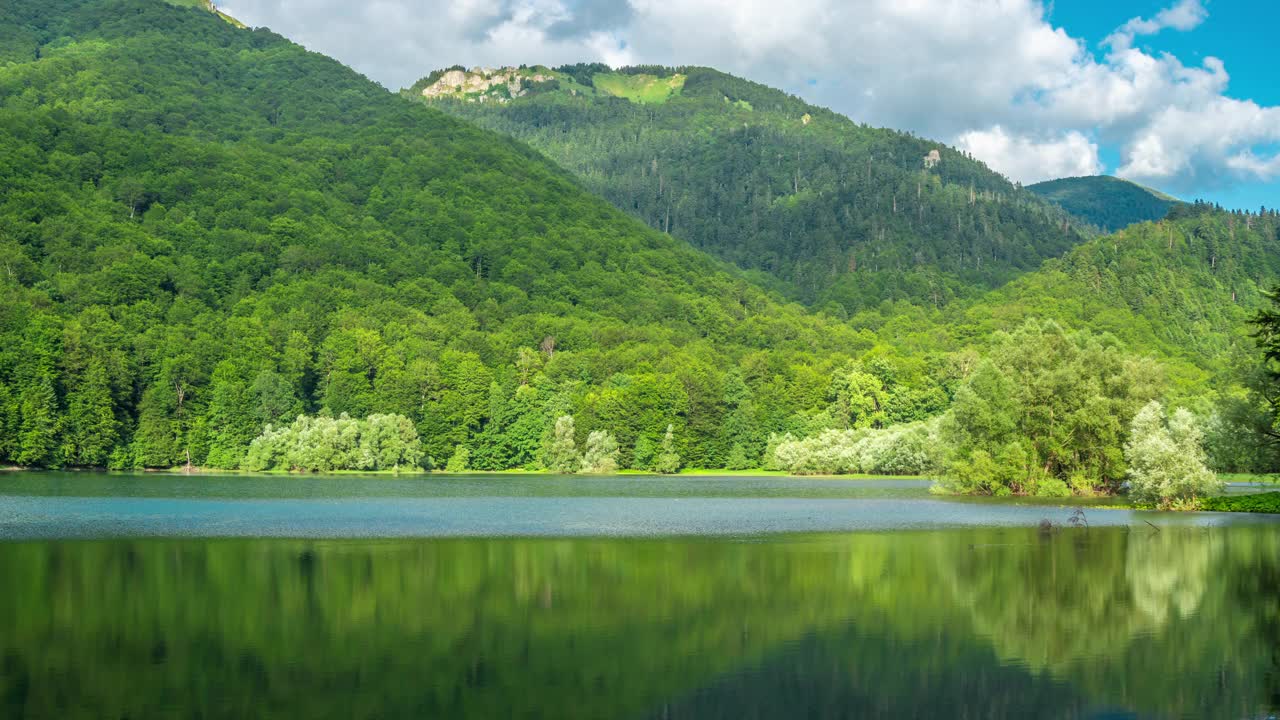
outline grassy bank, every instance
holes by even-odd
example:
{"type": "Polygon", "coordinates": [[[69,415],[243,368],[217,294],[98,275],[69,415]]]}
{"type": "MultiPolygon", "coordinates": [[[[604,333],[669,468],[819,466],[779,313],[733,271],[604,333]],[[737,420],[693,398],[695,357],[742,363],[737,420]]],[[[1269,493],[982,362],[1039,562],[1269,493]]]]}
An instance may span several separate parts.
{"type": "Polygon", "coordinates": [[[1280,514],[1280,492],[1272,492],[1265,493],[1209,498],[1202,501],[1201,509],[1206,511],[1263,513],[1280,514]]]}
{"type": "MultiPolygon", "coordinates": [[[[322,472],[277,469],[254,471],[208,467],[191,467],[151,468],[136,470],[110,470],[100,467],[68,467],[54,468],[66,472],[106,472],[154,474],[275,476],[372,476],[405,477],[458,476],[565,476],[554,471],[523,469],[450,471],[438,469],[330,470],[322,472]]],[[[745,470],[728,470],[708,468],[685,468],[670,476],[643,470],[625,469],[606,475],[594,475],[587,473],[574,473],[582,477],[609,477],[618,476],[641,477],[668,477],[699,478],[738,477],[742,478],[763,477],[848,480],[896,479],[901,480],[929,480],[925,477],[858,474],[828,475],[793,475],[784,471],[759,469],[745,470]]],[[[0,468],[0,472],[40,472],[51,468],[8,466],[0,468]]]]}

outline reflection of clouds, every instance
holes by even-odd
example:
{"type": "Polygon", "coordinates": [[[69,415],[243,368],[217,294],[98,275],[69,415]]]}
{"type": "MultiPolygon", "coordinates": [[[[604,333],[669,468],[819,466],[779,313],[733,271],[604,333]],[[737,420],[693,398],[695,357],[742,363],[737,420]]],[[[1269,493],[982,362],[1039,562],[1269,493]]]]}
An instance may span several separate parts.
{"type": "Polygon", "coordinates": [[[1222,545],[1217,534],[1187,530],[1180,531],[1166,530],[1162,532],[1134,533],[1129,542],[1126,569],[1134,606],[1157,627],[1176,617],[1190,617],[1199,608],[1207,586],[1210,568],[1220,553],[1222,545]]]}

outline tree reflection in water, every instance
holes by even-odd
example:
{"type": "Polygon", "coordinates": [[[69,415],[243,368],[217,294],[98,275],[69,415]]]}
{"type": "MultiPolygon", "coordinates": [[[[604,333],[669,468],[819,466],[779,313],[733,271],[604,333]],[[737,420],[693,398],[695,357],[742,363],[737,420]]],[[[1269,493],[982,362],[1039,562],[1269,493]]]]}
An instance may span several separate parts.
{"type": "Polygon", "coordinates": [[[1047,538],[1025,529],[759,538],[751,540],[560,540],[530,539],[350,541],[153,540],[0,544],[0,577],[11,579],[0,599],[0,715],[16,717],[531,717],[1088,717],[1118,709],[1146,717],[1247,718],[1276,703],[1280,535],[1263,525],[1150,531],[1068,529],[1047,538]]]}

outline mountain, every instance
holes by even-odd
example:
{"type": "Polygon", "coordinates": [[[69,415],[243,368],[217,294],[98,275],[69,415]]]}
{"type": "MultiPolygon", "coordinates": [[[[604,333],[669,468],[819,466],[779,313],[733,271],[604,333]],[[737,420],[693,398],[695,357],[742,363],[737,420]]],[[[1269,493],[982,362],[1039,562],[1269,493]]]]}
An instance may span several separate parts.
{"type": "Polygon", "coordinates": [[[741,161],[728,173],[666,153],[641,173],[671,203],[672,233],[659,232],[632,216],[586,190],[592,185],[523,143],[386,91],[347,68],[262,29],[240,29],[201,8],[181,8],[155,0],[15,0],[0,7],[5,44],[0,67],[0,385],[0,464],[121,467],[239,466],[255,436],[304,414],[337,418],[312,426],[346,443],[349,417],[403,417],[436,465],[448,457],[477,469],[539,467],[562,438],[560,417],[574,416],[578,443],[601,430],[616,436],[621,466],[652,469],[659,459],[697,467],[757,467],[774,432],[809,436],[826,429],[909,423],[943,414],[997,334],[1033,318],[1052,319],[1164,362],[1176,398],[1211,404],[1240,394],[1232,369],[1251,351],[1245,320],[1280,273],[1276,217],[1180,204],[1166,220],[1087,240],[1070,227],[1065,214],[954,152],[902,134],[866,129],[817,109],[785,121],[801,102],[710,71],[567,74],[513,85],[438,104],[454,113],[499,118],[533,98],[531,114],[595,115],[627,118],[624,127],[604,123],[583,149],[661,137],[692,156],[741,161]],[[745,209],[688,221],[734,229],[752,212],[761,230],[742,242],[803,238],[823,258],[816,228],[880,227],[884,243],[864,241],[820,295],[821,313],[782,301],[755,281],[800,292],[819,260],[776,252],[780,264],[745,273],[681,240],[684,213],[738,193],[745,209]],[[759,123],[726,130],[703,96],[738,82],[742,91],[714,98],[759,123]],[[765,206],[751,184],[786,170],[792,183],[765,206]],[[665,113],[680,107],[705,140],[690,144],[665,113]],[[671,188],[706,166],[705,197],[671,188]],[[944,214],[959,230],[935,237],[918,234],[944,214]],[[884,200],[888,213],[856,210],[884,200]],[[1064,256],[1040,262],[1059,243],[1064,256]]]}
{"type": "Polygon", "coordinates": [[[1058,179],[1026,186],[1028,190],[1060,206],[1070,213],[1108,232],[1114,231],[1136,223],[1158,220],[1164,217],[1172,207],[1180,202],[1176,198],[1126,180],[1108,176],[1089,176],[1058,179]]]}
{"type": "Polygon", "coordinates": [[[834,312],[852,312],[896,298],[937,305],[1000,285],[1079,244],[1085,237],[1066,213],[952,148],[904,133],[868,127],[773,89],[707,68],[634,67],[615,71],[603,65],[551,67],[451,69],[434,72],[402,92],[440,109],[527,142],[576,174],[586,187],[654,227],[749,270],[772,276],[794,297],[834,312]]]}
{"type": "MultiPolygon", "coordinates": [[[[1225,374],[1252,345],[1246,320],[1263,302],[1261,290],[1280,280],[1280,245],[1273,216],[1222,211],[1206,205],[1182,203],[1166,195],[1114,177],[1061,179],[1033,186],[1027,194],[1005,186],[1010,198],[1045,195],[1098,227],[1141,209],[1147,217],[1110,235],[1072,240],[1070,247],[1016,271],[1012,263],[984,278],[972,273],[948,277],[960,288],[950,302],[933,303],[928,293],[952,246],[943,232],[935,265],[906,263],[878,272],[861,263],[816,297],[828,299],[856,284],[858,302],[848,303],[853,327],[875,331],[880,351],[907,357],[934,349],[954,351],[983,346],[996,331],[1013,329],[1031,317],[1055,319],[1067,327],[1110,332],[1136,352],[1160,357],[1187,396],[1232,385],[1225,374]]],[[[581,66],[451,69],[433,73],[401,93],[530,142],[575,171],[585,184],[663,228],[667,207],[652,205],[647,183],[658,182],[674,208],[689,205],[729,225],[744,216],[714,206],[715,188],[693,199],[676,189],[681,181],[723,161],[743,133],[753,133],[727,172],[763,182],[777,163],[745,163],[751,153],[808,159],[804,147],[815,147],[849,165],[854,152],[864,152],[860,166],[909,178],[928,178],[939,195],[921,194],[921,204],[892,213],[892,195],[887,221],[905,221],[968,183],[1004,182],[978,163],[943,148],[920,166],[890,161],[919,153],[931,144],[896,132],[866,128],[771,89],[703,68],[628,68],[581,66]],[[661,159],[635,170],[647,150],[661,159]],[[620,188],[634,195],[629,205],[621,202],[620,188]]],[[[808,223],[820,222],[835,192],[813,193],[804,206],[808,223]]],[[[858,172],[812,179],[845,190],[858,181],[858,172]]],[[[969,204],[966,190],[958,213],[1008,206],[1016,201],[969,204]]],[[[1065,217],[1062,211],[1036,216],[1046,203],[1029,201],[1021,218],[1065,217]]],[[[728,253],[727,258],[750,268],[750,256],[728,253]]],[[[798,253],[791,268],[797,271],[808,261],[798,253]]],[[[704,227],[695,224],[682,230],[697,237],[704,227]]],[[[744,199],[740,206],[770,216],[744,199]]],[[[855,186],[859,192],[876,193],[876,187],[855,186]]],[[[864,202],[866,215],[884,221],[864,202]]],[[[1061,237],[1060,225],[1043,231],[1061,237]]],[[[810,259],[822,253],[806,245],[810,259]]],[[[789,238],[813,238],[797,232],[789,238]]]]}
{"type": "MultiPolygon", "coordinates": [[[[184,462],[234,468],[264,424],[285,422],[299,413],[402,414],[412,420],[429,454],[441,462],[465,445],[476,468],[535,466],[544,437],[559,414],[576,414],[580,434],[607,427],[622,444],[622,463],[636,465],[635,448],[656,445],[670,426],[683,464],[720,466],[733,448],[758,458],[767,437],[795,414],[824,407],[830,372],[874,341],[844,325],[778,302],[727,265],[645,226],[583,190],[573,177],[525,145],[398,97],[329,58],[309,52],[266,30],[241,30],[207,12],[148,0],[13,0],[0,7],[0,27],[24,44],[0,65],[0,372],[0,464],[169,467],[184,462]]],[[[941,374],[917,365],[938,411],[941,374]]]]}

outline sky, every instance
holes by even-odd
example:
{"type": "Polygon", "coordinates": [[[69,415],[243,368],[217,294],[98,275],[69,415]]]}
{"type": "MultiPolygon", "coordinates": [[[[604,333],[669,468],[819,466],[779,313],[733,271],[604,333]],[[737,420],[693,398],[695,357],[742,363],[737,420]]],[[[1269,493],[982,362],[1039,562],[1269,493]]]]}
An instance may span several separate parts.
{"type": "Polygon", "coordinates": [[[220,0],[220,9],[251,25],[268,27],[311,49],[331,55],[391,89],[405,87],[438,67],[601,62],[612,64],[706,65],[784,90],[868,124],[905,130],[955,145],[1023,184],[1064,176],[1113,174],[1189,199],[1208,199],[1233,208],[1280,207],[1280,83],[1272,76],[1274,32],[1280,20],[1280,3],[1273,0],[680,0],[220,0]]]}

